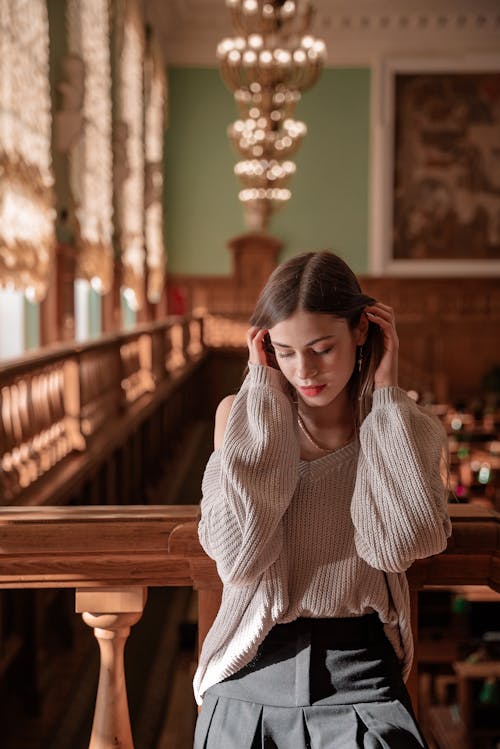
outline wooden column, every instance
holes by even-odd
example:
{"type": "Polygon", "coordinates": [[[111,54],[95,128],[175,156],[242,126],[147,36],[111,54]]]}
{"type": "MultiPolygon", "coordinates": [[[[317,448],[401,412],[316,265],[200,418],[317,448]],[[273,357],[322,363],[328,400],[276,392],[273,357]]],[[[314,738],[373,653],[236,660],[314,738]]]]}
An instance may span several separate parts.
{"type": "Polygon", "coordinates": [[[113,589],[76,589],[76,613],[82,613],[84,622],[93,628],[99,644],[101,658],[99,681],[94,717],[89,749],[134,749],[129,716],[124,667],[124,647],[132,626],[141,619],[147,595],[147,589],[143,587],[126,587],[113,589]]]}
{"type": "Polygon", "coordinates": [[[50,270],[48,289],[47,294],[40,307],[40,346],[46,346],[61,341],[73,340],[75,327],[74,314],[74,276],[75,254],[74,247],[66,243],[58,243],[50,270]]]}
{"type": "Polygon", "coordinates": [[[250,299],[253,305],[260,291],[275,268],[278,262],[278,257],[282,247],[282,241],[265,233],[250,232],[231,239],[227,244],[232,254],[233,266],[233,279],[238,291],[238,295],[242,294],[247,305],[250,299]]]}
{"type": "Polygon", "coordinates": [[[115,259],[113,265],[113,283],[110,291],[102,296],[101,306],[102,316],[102,327],[103,333],[117,332],[122,329],[121,310],[121,300],[120,296],[121,282],[121,264],[119,260],[115,259]]]}

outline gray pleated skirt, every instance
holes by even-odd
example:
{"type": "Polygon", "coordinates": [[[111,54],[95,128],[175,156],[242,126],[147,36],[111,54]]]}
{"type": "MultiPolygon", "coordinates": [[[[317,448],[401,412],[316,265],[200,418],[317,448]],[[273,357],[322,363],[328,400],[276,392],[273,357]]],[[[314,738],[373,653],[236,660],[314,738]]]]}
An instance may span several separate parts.
{"type": "Polygon", "coordinates": [[[205,693],[195,732],[194,749],[353,749],[360,746],[366,749],[427,749],[427,745],[417,725],[395,653],[385,635],[377,613],[361,617],[338,619],[300,618],[290,623],[276,625],[261,644],[254,659],[237,673],[208,689],[205,693]]]}

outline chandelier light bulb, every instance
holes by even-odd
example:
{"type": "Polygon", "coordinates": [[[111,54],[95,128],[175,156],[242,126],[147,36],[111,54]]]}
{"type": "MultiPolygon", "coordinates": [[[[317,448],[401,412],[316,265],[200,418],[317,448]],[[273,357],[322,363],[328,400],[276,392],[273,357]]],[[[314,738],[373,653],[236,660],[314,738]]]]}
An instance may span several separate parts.
{"type": "Polygon", "coordinates": [[[245,65],[255,65],[257,61],[257,56],[254,50],[246,50],[243,54],[243,61],[245,65]]]}
{"type": "Polygon", "coordinates": [[[286,0],[286,1],[282,7],[281,12],[284,17],[292,16],[295,12],[296,8],[295,6],[295,2],[292,1],[294,0],[286,0]]]}
{"type": "Polygon", "coordinates": [[[310,35],[307,35],[302,38],[301,43],[302,47],[305,49],[309,49],[313,47],[315,42],[315,38],[310,35]]]}
{"type": "Polygon", "coordinates": [[[302,49],[297,49],[293,52],[293,56],[294,62],[295,62],[299,65],[303,65],[307,62],[307,57],[306,52],[302,49]]]}
{"type": "Polygon", "coordinates": [[[258,4],[257,0],[244,0],[243,5],[243,11],[244,13],[249,15],[257,13],[258,9],[258,4]]]}
{"type": "Polygon", "coordinates": [[[234,44],[232,38],[224,38],[218,45],[217,49],[217,53],[218,57],[222,58],[226,56],[233,48],[234,44]]]}
{"type": "Polygon", "coordinates": [[[277,62],[281,65],[287,66],[286,65],[290,64],[291,59],[291,55],[289,51],[282,49],[276,49],[274,52],[274,56],[277,62]]]}
{"type": "Polygon", "coordinates": [[[323,40],[319,39],[317,39],[314,43],[314,48],[317,54],[323,59],[326,54],[326,46],[323,40]]]}
{"type": "Polygon", "coordinates": [[[252,49],[257,50],[262,48],[263,44],[263,39],[261,35],[257,34],[251,34],[248,38],[248,44],[252,49]]]}

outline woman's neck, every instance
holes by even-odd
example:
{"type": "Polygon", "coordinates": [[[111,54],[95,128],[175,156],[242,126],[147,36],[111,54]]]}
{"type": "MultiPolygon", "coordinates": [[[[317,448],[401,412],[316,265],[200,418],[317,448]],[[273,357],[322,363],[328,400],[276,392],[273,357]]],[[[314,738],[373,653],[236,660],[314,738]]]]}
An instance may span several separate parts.
{"type": "Polygon", "coordinates": [[[307,460],[316,457],[315,453],[335,450],[343,446],[353,438],[355,431],[355,421],[352,406],[346,393],[342,393],[331,403],[323,407],[312,407],[305,403],[299,396],[298,401],[298,413],[301,435],[302,451],[307,460]]]}
{"type": "Polygon", "coordinates": [[[355,422],[353,408],[347,393],[343,391],[332,402],[325,406],[310,406],[298,395],[298,410],[302,418],[319,430],[353,428],[355,422]]]}

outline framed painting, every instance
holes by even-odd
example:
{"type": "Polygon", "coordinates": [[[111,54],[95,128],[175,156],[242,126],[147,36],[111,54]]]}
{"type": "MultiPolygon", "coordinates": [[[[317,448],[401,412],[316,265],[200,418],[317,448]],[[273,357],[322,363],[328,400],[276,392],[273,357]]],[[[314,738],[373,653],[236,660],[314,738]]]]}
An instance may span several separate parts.
{"type": "Polygon", "coordinates": [[[376,92],[372,171],[372,270],[376,273],[424,275],[500,275],[500,59],[487,61],[425,61],[405,60],[386,63],[376,92]]]}

